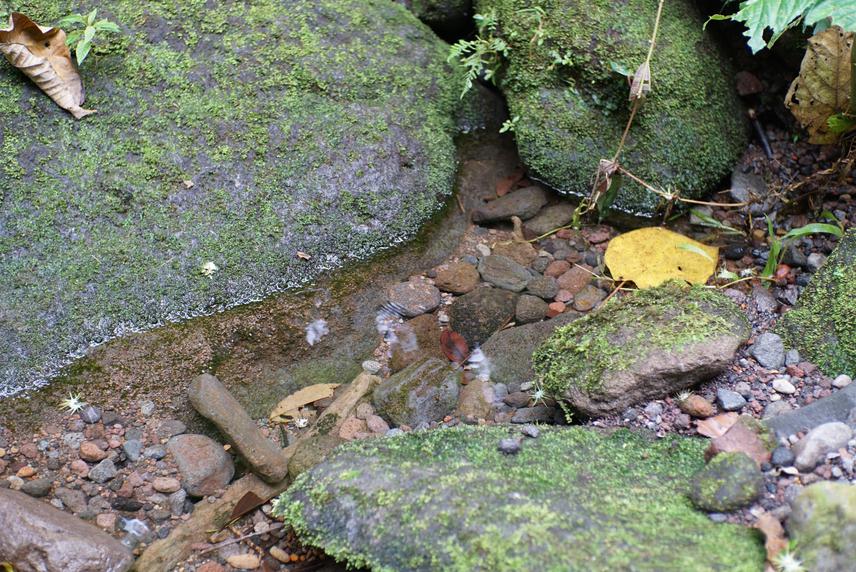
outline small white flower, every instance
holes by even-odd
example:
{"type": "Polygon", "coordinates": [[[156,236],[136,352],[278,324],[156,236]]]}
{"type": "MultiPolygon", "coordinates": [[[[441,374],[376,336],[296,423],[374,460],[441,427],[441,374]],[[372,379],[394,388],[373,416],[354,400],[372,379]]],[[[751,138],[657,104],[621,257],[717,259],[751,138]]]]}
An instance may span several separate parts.
{"type": "Polygon", "coordinates": [[[306,418],[301,417],[295,419],[295,426],[300,429],[307,427],[309,424],[309,420],[306,418]]]}
{"type": "Polygon", "coordinates": [[[317,319],[306,326],[305,330],[307,343],[311,346],[318,342],[325,336],[329,334],[329,329],[326,321],[322,319],[317,319]]]}
{"type": "Polygon", "coordinates": [[[676,398],[678,402],[684,402],[692,396],[692,393],[689,391],[681,391],[681,392],[677,394],[676,398]]]}
{"type": "Polygon", "coordinates": [[[784,550],[774,557],[774,564],[779,572],[807,572],[800,560],[796,558],[790,550],[784,550]]]}
{"type": "Polygon", "coordinates": [[[531,397],[536,405],[540,402],[544,403],[547,395],[544,389],[538,388],[531,393],[531,397]]]}
{"type": "Polygon", "coordinates": [[[207,277],[210,277],[220,269],[213,261],[208,261],[202,265],[201,270],[200,269],[201,274],[207,277]]]}
{"type": "Polygon", "coordinates": [[[64,408],[73,413],[82,410],[86,406],[86,402],[82,400],[80,394],[75,394],[69,393],[68,399],[63,400],[59,405],[64,408]]]}

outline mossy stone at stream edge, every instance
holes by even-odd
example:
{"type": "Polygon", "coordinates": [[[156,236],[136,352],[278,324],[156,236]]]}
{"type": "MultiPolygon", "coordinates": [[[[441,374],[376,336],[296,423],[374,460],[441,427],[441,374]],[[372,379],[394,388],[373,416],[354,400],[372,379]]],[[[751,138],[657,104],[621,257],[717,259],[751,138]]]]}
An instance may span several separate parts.
{"type": "MultiPolygon", "coordinates": [[[[736,338],[731,352],[750,334],[749,323],[741,310],[727,297],[714,290],[673,282],[659,287],[637,291],[619,299],[612,299],[597,311],[556,330],[536,351],[533,357],[533,365],[539,385],[551,395],[563,396],[573,389],[589,396],[598,396],[605,388],[605,382],[645,361],[657,353],[669,352],[676,353],[686,347],[722,337],[736,338]]],[[[690,372],[682,371],[678,362],[674,370],[687,376],[690,372]]],[[[700,379],[688,379],[681,389],[700,379]]],[[[725,356],[709,356],[721,362],[725,356]]]]}
{"type": "Polygon", "coordinates": [[[497,572],[527,570],[590,572],[622,570],[651,571],[757,572],[763,568],[764,550],[755,530],[714,522],[692,508],[686,494],[691,476],[704,466],[705,441],[674,437],[657,440],[624,429],[609,433],[589,428],[543,428],[538,439],[525,439],[517,456],[498,452],[497,443],[513,430],[506,427],[460,427],[350,443],[339,447],[325,462],[302,474],[275,504],[275,510],[310,544],[355,567],[365,566],[377,571],[410,570],[486,571],[497,572]]]}
{"type": "Polygon", "coordinates": [[[810,572],[837,572],[851,569],[856,559],[856,486],[845,483],[821,481],[803,489],[792,504],[792,512],[787,524],[787,528],[791,538],[796,544],[796,555],[810,572]]]}
{"type": "MultiPolygon", "coordinates": [[[[497,34],[509,44],[508,65],[498,82],[509,103],[510,115],[520,117],[514,126],[521,157],[534,176],[559,191],[576,196],[588,196],[599,160],[613,158],[630,114],[627,78],[613,70],[614,64],[633,72],[646,58],[658,3],[647,0],[626,0],[618,4],[611,0],[478,0],[475,10],[483,15],[494,11],[498,19],[497,34]],[[542,32],[541,42],[532,39],[539,28],[542,32]],[[532,9],[543,9],[541,17],[532,9]]],[[[665,4],[651,67],[653,90],[637,114],[619,161],[631,172],[659,188],[676,187],[684,197],[697,198],[710,190],[729,172],[746,143],[746,130],[740,103],[731,86],[732,70],[714,45],[692,0],[674,0],[665,4]]],[[[626,178],[614,207],[631,214],[652,217],[661,198],[626,178]]]]}
{"type": "Polygon", "coordinates": [[[721,512],[732,511],[746,506],[760,496],[764,482],[763,475],[754,460],[743,452],[724,452],[712,458],[707,466],[698,473],[693,481],[690,497],[694,504],[702,510],[721,512]]]}
{"type": "Polygon", "coordinates": [[[796,307],[784,315],[781,325],[777,329],[785,338],[789,347],[796,347],[802,356],[818,365],[825,374],[834,377],[841,374],[856,376],[856,229],[850,229],[822,267],[812,278],[810,283],[799,299],[796,307]]]}
{"type": "MultiPolygon", "coordinates": [[[[0,396],[40,384],[72,356],[95,344],[130,331],[222,310],[310,280],[321,272],[410,239],[452,193],[456,164],[453,136],[462,76],[446,62],[447,46],[403,7],[386,0],[261,0],[248,3],[232,0],[167,2],[120,0],[91,0],[85,8],[119,24],[123,32],[95,48],[81,69],[87,91],[86,106],[100,112],[79,122],[60,109],[21,74],[3,61],[0,67],[0,351],[0,396]],[[210,261],[220,269],[209,278],[200,271],[210,261]],[[300,260],[298,250],[311,254],[312,261],[300,260]]],[[[6,0],[0,7],[23,12],[47,26],[82,6],[69,0],[6,0]]]]}

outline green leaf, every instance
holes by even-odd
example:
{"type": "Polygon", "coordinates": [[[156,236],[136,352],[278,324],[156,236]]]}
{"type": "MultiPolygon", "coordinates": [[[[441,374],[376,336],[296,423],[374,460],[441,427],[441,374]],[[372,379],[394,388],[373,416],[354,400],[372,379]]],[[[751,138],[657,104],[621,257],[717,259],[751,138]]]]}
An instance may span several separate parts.
{"type": "Polygon", "coordinates": [[[611,61],[609,65],[610,65],[611,70],[621,75],[626,77],[630,77],[634,73],[624,65],[611,61]]]}
{"type": "Polygon", "coordinates": [[[82,31],[76,30],[71,32],[67,35],[66,44],[70,47],[76,45],[82,35],[82,31]]]}
{"type": "Polygon", "coordinates": [[[96,22],[94,26],[96,30],[108,33],[121,33],[121,30],[118,25],[106,19],[103,19],[96,22]]]}
{"type": "Polygon", "coordinates": [[[85,25],[86,21],[84,17],[80,14],[72,14],[62,18],[57,22],[56,26],[62,28],[69,27],[75,25],[85,25]]]}
{"type": "Polygon", "coordinates": [[[609,186],[605,192],[598,197],[596,204],[599,219],[602,220],[608,216],[611,207],[616,199],[623,182],[623,178],[620,172],[613,173],[613,175],[609,186]]]}
{"type": "Polygon", "coordinates": [[[678,249],[684,250],[702,256],[711,261],[715,260],[706,252],[697,246],[693,244],[689,243],[681,243],[677,245],[678,249]]]}
{"type": "Polygon", "coordinates": [[[838,25],[846,31],[852,31],[856,32],[856,4],[851,0],[815,0],[814,5],[805,15],[804,22],[810,26],[827,19],[829,20],[829,25],[838,25]]]}
{"type": "Polygon", "coordinates": [[[743,34],[749,38],[748,45],[756,53],[768,45],[763,36],[766,30],[770,29],[774,35],[778,34],[786,30],[793,21],[800,17],[819,0],[746,0],[740,4],[740,9],[731,19],[745,23],[747,30],[743,34]]]}
{"type": "Polygon", "coordinates": [[[831,234],[837,237],[841,237],[843,233],[842,229],[836,225],[821,223],[811,223],[797,229],[793,229],[784,235],[782,239],[783,240],[798,238],[812,234],[821,233],[831,234]]]}
{"type": "Polygon", "coordinates": [[[76,50],[76,57],[78,65],[82,65],[89,53],[91,49],[91,43],[84,39],[77,45],[76,50]]]}
{"type": "Polygon", "coordinates": [[[87,19],[87,25],[90,26],[94,24],[96,20],[97,14],[97,9],[98,8],[94,9],[88,14],[87,19]]]}
{"type": "Polygon", "coordinates": [[[705,226],[715,228],[731,234],[742,234],[742,232],[721,222],[704,212],[698,209],[691,209],[690,212],[701,221],[699,226],[705,226]]]}
{"type": "Polygon", "coordinates": [[[96,32],[95,27],[89,26],[84,30],[83,37],[83,41],[89,44],[91,44],[95,36],[96,32]]]}
{"type": "Polygon", "coordinates": [[[836,134],[841,134],[846,133],[856,128],[856,118],[843,113],[839,113],[829,117],[827,123],[830,131],[836,134]]]}

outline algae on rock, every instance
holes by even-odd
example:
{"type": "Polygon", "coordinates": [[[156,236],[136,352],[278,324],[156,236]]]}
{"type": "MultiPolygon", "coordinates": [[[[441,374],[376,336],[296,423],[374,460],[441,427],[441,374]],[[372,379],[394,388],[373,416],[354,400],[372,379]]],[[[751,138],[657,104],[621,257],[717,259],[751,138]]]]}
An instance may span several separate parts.
{"type": "Polygon", "coordinates": [[[637,291],[619,299],[613,299],[596,311],[557,330],[533,354],[533,365],[539,385],[549,394],[568,401],[577,411],[592,416],[618,413],[637,402],[662,397],[713,377],[725,368],[738,348],[749,336],[750,327],[741,310],[729,299],[716,291],[672,282],[660,287],[637,291]]]}
{"type": "Polygon", "coordinates": [[[818,270],[799,299],[796,307],[784,315],[780,330],[790,346],[798,349],[800,354],[819,366],[824,373],[833,377],[842,374],[856,376],[856,228],[847,232],[822,268],[818,270]]]}
{"type": "MultiPolygon", "coordinates": [[[[83,71],[89,103],[101,113],[76,123],[10,66],[0,65],[0,351],[0,396],[33,387],[55,372],[71,356],[116,335],[245,303],[313,278],[321,271],[367,256],[413,236],[451,193],[455,175],[454,119],[463,77],[446,62],[447,46],[405,8],[385,0],[294,0],[150,2],[93,0],[86,7],[121,25],[123,36],[106,46],[96,46],[83,71]],[[209,277],[201,272],[210,262],[220,269],[209,277]],[[297,250],[313,255],[310,262],[299,259],[297,250]]],[[[70,0],[12,0],[11,6],[48,25],[79,6],[70,0]]]]}
{"type": "Polygon", "coordinates": [[[755,572],[762,569],[765,553],[754,530],[733,525],[712,523],[705,514],[694,510],[686,496],[692,475],[704,466],[705,441],[675,437],[657,440],[625,430],[610,433],[588,428],[543,428],[538,439],[525,439],[518,455],[505,455],[496,449],[501,439],[510,437],[507,427],[459,427],[356,442],[339,447],[325,462],[302,474],[275,504],[275,510],[308,542],[339,560],[378,571],[409,570],[487,571],[496,572],[527,570],[574,572],[687,570],[727,572],[755,572]]]}
{"type": "Polygon", "coordinates": [[[856,559],[856,486],[844,483],[821,481],[803,489],[792,504],[792,512],[787,524],[788,532],[797,545],[796,555],[811,572],[838,572],[851,569],[856,559]]]}
{"type": "MultiPolygon", "coordinates": [[[[511,117],[516,117],[515,134],[520,154],[533,176],[559,191],[576,196],[588,196],[599,159],[612,159],[630,113],[627,79],[612,69],[614,65],[633,72],[646,58],[658,3],[648,0],[628,0],[619,4],[609,0],[478,0],[475,10],[482,14],[494,13],[498,19],[497,33],[510,45],[507,68],[498,83],[507,98],[511,117]]],[[[702,28],[703,21],[692,0],[673,0],[665,4],[652,63],[653,90],[635,118],[620,162],[636,175],[658,187],[676,186],[686,197],[699,198],[727,174],[746,145],[746,135],[740,104],[731,86],[731,68],[702,28]]],[[[634,215],[653,216],[660,198],[626,179],[614,207],[634,215]]]]}

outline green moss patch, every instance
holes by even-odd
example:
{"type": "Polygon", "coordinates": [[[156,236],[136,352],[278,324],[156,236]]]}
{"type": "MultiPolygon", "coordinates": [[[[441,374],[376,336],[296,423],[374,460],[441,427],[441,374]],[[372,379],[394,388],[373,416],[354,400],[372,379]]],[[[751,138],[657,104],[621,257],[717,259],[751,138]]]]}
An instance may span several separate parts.
{"type": "Polygon", "coordinates": [[[797,306],[785,315],[779,331],[786,339],[788,346],[798,348],[800,354],[816,364],[829,376],[844,374],[856,376],[856,229],[850,229],[825,264],[813,277],[809,285],[800,297],[797,306]]]}
{"type": "Polygon", "coordinates": [[[531,570],[585,572],[625,570],[648,571],[759,571],[765,557],[755,532],[738,526],[716,524],[692,508],[685,496],[691,476],[704,466],[705,441],[675,437],[656,441],[624,429],[610,434],[586,428],[545,428],[538,439],[526,439],[517,455],[501,454],[496,445],[513,430],[503,427],[481,428],[462,427],[352,443],[339,448],[325,462],[303,474],[275,505],[305,541],[348,563],[378,571],[406,570],[493,571],[531,570]]]}
{"type": "MultiPolygon", "coordinates": [[[[658,3],[647,0],[540,0],[478,0],[475,7],[480,14],[495,13],[499,21],[497,32],[510,46],[509,61],[500,83],[512,116],[520,116],[514,131],[522,159],[537,177],[558,190],[576,196],[588,196],[599,159],[612,159],[630,113],[627,79],[612,68],[616,66],[633,72],[646,58],[658,3]],[[544,10],[540,17],[531,10],[537,6],[544,10]]],[[[652,63],[653,91],[636,117],[620,161],[640,178],[660,187],[675,186],[686,196],[697,197],[708,191],[726,175],[745,146],[746,137],[740,104],[731,86],[732,71],[702,28],[703,21],[692,0],[669,1],[664,9],[652,63]]],[[[652,216],[660,198],[626,179],[615,206],[632,214],[652,216]]]]}
{"type": "MultiPolygon", "coordinates": [[[[100,113],[77,122],[4,61],[0,66],[0,351],[0,396],[38,384],[72,355],[121,333],[225,309],[304,282],[323,271],[366,256],[411,237],[451,193],[455,175],[454,118],[461,86],[461,76],[446,63],[447,46],[403,7],[386,0],[261,0],[248,3],[235,0],[163,2],[123,0],[93,0],[84,7],[121,25],[122,34],[95,48],[81,70],[87,90],[86,106],[100,113]],[[207,261],[220,268],[209,278],[200,271],[207,261]],[[311,254],[311,262],[297,258],[297,250],[311,254]]],[[[69,0],[7,0],[2,7],[21,11],[47,26],[82,6],[69,0]]]]}
{"type": "Polygon", "coordinates": [[[641,290],[619,299],[611,300],[597,311],[555,331],[536,351],[533,357],[533,366],[540,384],[549,394],[561,396],[572,386],[589,393],[598,391],[605,375],[627,369],[653,352],[673,350],[724,334],[748,336],[749,325],[739,308],[725,296],[715,291],[699,287],[690,287],[674,282],[657,288],[641,290]]]}

